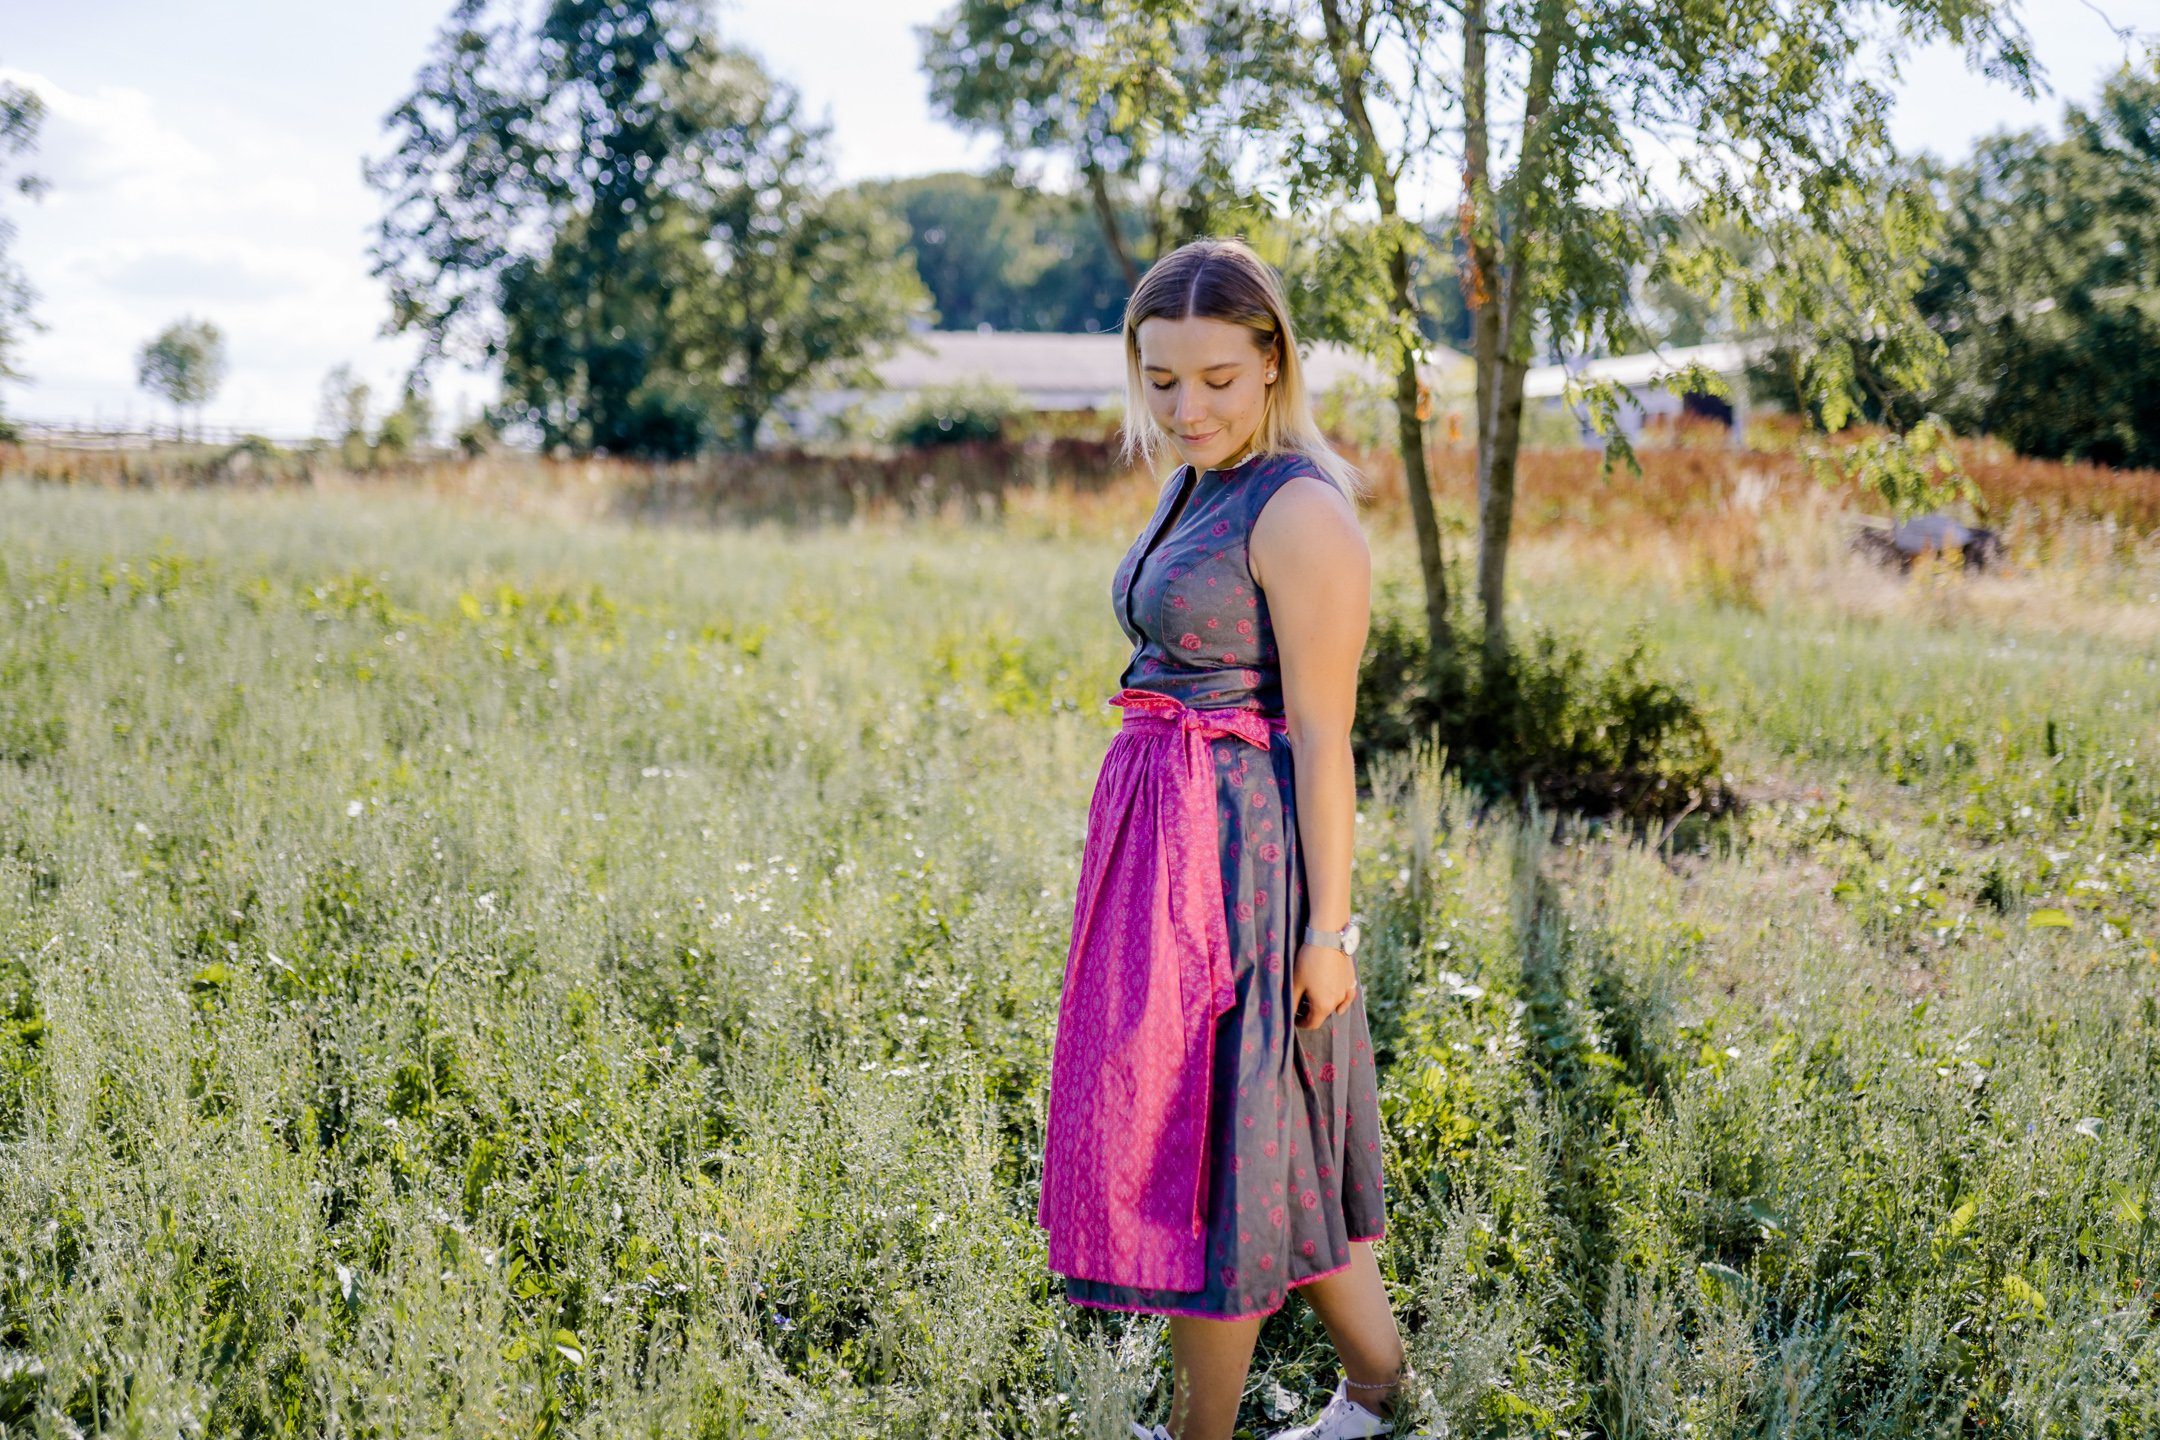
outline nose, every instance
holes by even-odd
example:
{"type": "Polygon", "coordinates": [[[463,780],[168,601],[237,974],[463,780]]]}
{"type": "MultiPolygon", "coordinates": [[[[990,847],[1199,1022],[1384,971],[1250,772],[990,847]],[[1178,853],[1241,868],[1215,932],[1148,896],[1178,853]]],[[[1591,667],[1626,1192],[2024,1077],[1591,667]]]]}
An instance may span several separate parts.
{"type": "Polygon", "coordinates": [[[1179,425],[1190,425],[1205,418],[1205,407],[1197,386],[1181,386],[1174,414],[1179,425]]]}

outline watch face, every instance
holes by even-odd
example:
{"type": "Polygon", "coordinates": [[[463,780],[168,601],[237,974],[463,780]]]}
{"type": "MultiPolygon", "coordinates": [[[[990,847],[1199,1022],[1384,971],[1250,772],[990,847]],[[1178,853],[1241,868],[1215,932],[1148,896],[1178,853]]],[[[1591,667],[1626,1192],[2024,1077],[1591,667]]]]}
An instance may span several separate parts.
{"type": "Polygon", "coordinates": [[[1343,933],[1343,948],[1347,954],[1354,955],[1360,942],[1361,932],[1358,925],[1354,921],[1348,925],[1343,933]]]}

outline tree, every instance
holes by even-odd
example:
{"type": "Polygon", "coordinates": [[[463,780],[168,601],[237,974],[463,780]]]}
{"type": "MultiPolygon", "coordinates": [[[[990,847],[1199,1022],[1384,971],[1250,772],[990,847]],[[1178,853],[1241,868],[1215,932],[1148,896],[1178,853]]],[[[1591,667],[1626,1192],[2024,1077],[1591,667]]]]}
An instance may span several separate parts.
{"type": "Polygon", "coordinates": [[[2062,139],[2028,131],[1983,139],[1970,161],[1936,176],[1948,219],[1945,238],[1919,303],[1949,347],[1948,384],[1935,400],[1960,427],[1994,432],[2023,454],[2160,468],[2160,47],[2153,47],[2136,70],[2127,65],[2107,80],[2093,108],[2067,107],[2062,139]]]}
{"type": "MultiPolygon", "coordinates": [[[[43,192],[45,181],[31,173],[8,175],[8,160],[34,149],[44,113],[43,102],[36,93],[9,81],[0,80],[0,187],[34,199],[43,192]]],[[[23,329],[37,326],[29,311],[36,295],[8,253],[15,230],[14,222],[0,211],[0,380],[21,378],[13,362],[23,329]]]]}
{"type": "MultiPolygon", "coordinates": [[[[1338,288],[1354,300],[1330,329],[1379,357],[1393,376],[1399,450],[1419,549],[1428,630],[1435,655],[1454,644],[1450,599],[1426,452],[1424,423],[1428,413],[1419,370],[1426,351],[1415,278],[1426,252],[1421,231],[1403,205],[1402,186],[1414,161],[1439,138],[1416,82],[1416,68],[1431,43],[1428,16],[1412,6],[1393,16],[1378,16],[1370,6],[1348,14],[1339,0],[1320,0],[1315,18],[1289,11],[1282,16],[1283,50],[1300,52],[1327,69],[1327,77],[1285,75],[1285,94],[1321,114],[1331,107],[1336,121],[1319,130],[1303,129],[1292,119],[1287,150],[1295,192],[1329,197],[1370,195],[1378,219],[1355,243],[1343,246],[1338,288]],[[1408,83],[1394,84],[1376,64],[1390,45],[1412,66],[1408,83]],[[1392,109],[1402,149],[1390,154],[1382,107],[1392,109]],[[1318,19],[1318,44],[1309,38],[1318,19]]],[[[1481,350],[1478,375],[1481,455],[1486,373],[1481,350]]],[[[1481,337],[1483,311],[1474,290],[1467,295],[1481,337]]]]}
{"type": "Polygon", "coordinates": [[[326,374],[322,383],[318,413],[317,429],[322,438],[342,445],[357,437],[364,437],[367,429],[370,387],[358,377],[350,364],[341,362],[326,374]]]}
{"type": "Polygon", "coordinates": [[[368,466],[371,456],[368,433],[371,387],[359,378],[350,364],[342,362],[325,374],[320,393],[317,430],[322,439],[335,445],[340,462],[348,469],[361,470],[368,466]]]}
{"type": "Polygon", "coordinates": [[[914,263],[936,309],[938,328],[1071,332],[1114,330],[1120,323],[1129,285],[1091,216],[1053,198],[1047,200],[996,178],[948,172],[863,185],[861,193],[905,220],[914,263]]]}
{"type": "Polygon", "coordinates": [[[179,414],[187,407],[196,408],[198,439],[200,434],[200,410],[221,386],[228,365],[222,332],[212,321],[184,318],[168,326],[141,347],[137,355],[138,386],[168,401],[176,408],[176,439],[180,434],[179,414]]]}
{"type": "Polygon", "coordinates": [[[673,369],[685,390],[740,449],[754,446],[763,422],[784,398],[821,379],[865,388],[876,383],[870,368],[927,308],[927,295],[905,255],[906,227],[887,211],[854,193],[833,193],[823,154],[827,131],[802,121],[797,93],[768,79],[747,57],[738,56],[697,78],[706,114],[733,113],[734,124],[707,131],[713,148],[703,161],[709,180],[687,222],[678,253],[688,269],[670,289],[670,330],[681,348],[673,369]]]}
{"type": "Polygon", "coordinates": [[[934,107],[957,126],[997,139],[1001,178],[1037,185],[1039,163],[1050,159],[1067,165],[1129,292],[1154,256],[1251,208],[1229,151],[1191,121],[1265,71],[1260,58],[1268,39],[1235,4],[1193,10],[1183,23],[1159,26],[1148,37],[1151,54],[1173,57],[1175,64],[1125,71],[1114,89],[1094,85],[1088,59],[1101,53],[1119,11],[1116,0],[959,0],[940,22],[919,29],[934,107]]]}
{"type": "Polygon", "coordinates": [[[619,453],[674,455],[745,433],[740,408],[712,378],[738,374],[769,407],[775,383],[797,386],[858,361],[898,335],[914,302],[894,231],[862,207],[816,194],[823,132],[799,123],[794,92],[771,81],[749,57],[719,43],[704,0],[551,0],[531,27],[483,0],[459,0],[410,93],[388,118],[396,146],[365,172],[387,201],[374,250],[375,272],[391,286],[391,329],[423,336],[422,369],[446,355],[503,366],[505,418],[532,426],[545,444],[619,453]],[[769,274],[772,254],[826,282],[849,266],[842,289],[789,287],[797,308],[759,311],[755,334],[714,322],[741,309],[722,299],[731,270],[769,274]],[[810,362],[773,368],[762,325],[801,325],[810,362]]]}
{"type": "Polygon", "coordinates": [[[434,406],[427,386],[417,377],[409,377],[398,404],[379,423],[372,451],[377,459],[403,460],[418,446],[429,443],[434,427],[434,406]]]}
{"type": "MultiPolygon", "coordinates": [[[[1802,380],[1836,426],[1859,400],[1849,336],[1867,332],[1878,363],[1903,383],[1919,383],[1942,349],[1913,306],[1933,214],[1926,196],[1880,183],[1891,149],[1884,123],[1901,47],[1946,37],[1995,74],[2029,85],[2023,40],[1997,0],[1818,0],[1800,8],[1765,0],[1654,8],[1616,0],[1276,0],[1253,7],[1224,0],[1118,0],[1092,86],[1113,93],[1162,60],[1149,38],[1228,7],[1271,21],[1272,84],[1211,124],[1267,138],[1281,195],[1301,214],[1355,204],[1376,220],[1343,233],[1360,248],[1333,266],[1349,294],[1339,313],[1366,318],[1352,334],[1391,362],[1435,651],[1449,643],[1445,581],[1422,463],[1413,362],[1419,334],[1415,273],[1423,248],[1409,198],[1440,189],[1434,162],[1452,163],[1477,370],[1480,596],[1487,656],[1505,652],[1504,585],[1526,374],[1539,339],[1571,354],[1640,349],[1647,337],[1633,297],[1646,276],[1719,297],[1746,330],[1786,332],[1808,357],[1802,380]]],[[[1905,499],[1930,492],[1928,452],[1937,432],[1917,425],[1911,443],[1865,451],[1866,478],[1905,499]]],[[[1616,419],[1623,392],[1608,382],[1582,388],[1607,441],[1607,464],[1634,459],[1616,419]]],[[[1718,378],[1693,369],[1667,378],[1675,389],[1722,389],[1718,378]]]]}
{"type": "Polygon", "coordinates": [[[390,283],[392,332],[414,330],[423,337],[423,366],[447,353],[472,362],[503,361],[506,399],[540,430],[544,443],[635,452],[665,447],[637,399],[658,350],[649,229],[664,205],[668,166],[697,122],[672,103],[671,79],[704,63],[713,47],[702,5],[659,1],[622,7],[599,0],[555,0],[529,28],[513,13],[497,18],[487,0],[458,0],[412,90],[387,119],[398,143],[390,155],[365,167],[366,177],[388,200],[374,251],[375,273],[390,283]]]}

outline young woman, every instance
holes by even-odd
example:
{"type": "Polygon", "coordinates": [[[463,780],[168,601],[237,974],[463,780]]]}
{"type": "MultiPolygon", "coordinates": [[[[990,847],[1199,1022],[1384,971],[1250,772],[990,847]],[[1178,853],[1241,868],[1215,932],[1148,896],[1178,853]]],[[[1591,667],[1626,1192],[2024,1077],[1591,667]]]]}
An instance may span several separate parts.
{"type": "Polygon", "coordinates": [[[1297,1287],[1326,1323],[1346,1372],[1318,1421],[1283,1435],[1331,1440],[1386,1434],[1404,1352],[1370,1245],[1385,1229],[1373,1053],[1356,978],[1351,888],[1355,803],[1350,728],[1369,615],[1370,559],[1352,502],[1359,481],[1314,423],[1279,279],[1240,241],[1205,239],[1182,247],[1149,268],[1125,312],[1128,453],[1149,459],[1166,445],[1181,462],[1111,582],[1115,612],[1134,648],[1113,703],[1125,711],[1092,798],[1053,1058],[1040,1221],[1072,1303],[1169,1315],[1175,1377],[1170,1428],[1133,1429],[1144,1440],[1229,1437],[1260,1324],[1297,1287]]]}

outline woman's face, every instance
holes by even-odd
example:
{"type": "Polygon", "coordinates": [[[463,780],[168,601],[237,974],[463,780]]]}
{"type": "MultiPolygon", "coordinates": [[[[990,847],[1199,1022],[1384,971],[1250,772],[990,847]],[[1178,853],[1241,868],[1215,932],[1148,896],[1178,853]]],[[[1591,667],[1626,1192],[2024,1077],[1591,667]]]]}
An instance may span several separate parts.
{"type": "Polygon", "coordinates": [[[1237,458],[1258,432],[1276,370],[1274,356],[1255,345],[1256,331],[1241,324],[1215,319],[1149,317],[1138,326],[1137,339],[1143,384],[1151,413],[1182,461],[1204,471],[1237,458]]]}

